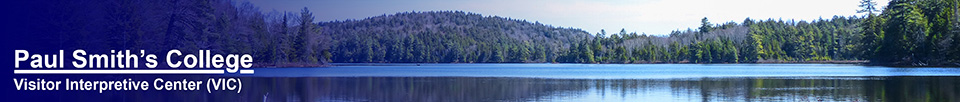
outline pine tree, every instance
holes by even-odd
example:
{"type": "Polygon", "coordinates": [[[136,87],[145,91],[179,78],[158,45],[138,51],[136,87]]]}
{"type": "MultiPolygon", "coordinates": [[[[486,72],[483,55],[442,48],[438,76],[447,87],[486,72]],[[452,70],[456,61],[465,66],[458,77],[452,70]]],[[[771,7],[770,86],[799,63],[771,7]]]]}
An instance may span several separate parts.
{"type": "Polygon", "coordinates": [[[877,3],[875,1],[871,0],[861,0],[860,3],[859,7],[862,9],[858,10],[857,9],[857,13],[862,13],[866,12],[869,15],[874,15],[874,12],[879,12],[881,11],[877,8],[876,7],[877,3]]]}
{"type": "Polygon", "coordinates": [[[890,3],[887,13],[889,13],[889,19],[886,24],[885,35],[883,36],[883,40],[877,53],[877,55],[884,55],[882,56],[874,56],[876,60],[870,63],[873,63],[899,65],[914,64],[923,64],[921,63],[917,63],[917,46],[918,42],[923,40],[922,37],[928,34],[927,22],[918,8],[915,4],[917,1],[907,0],[895,0],[890,3]]]}

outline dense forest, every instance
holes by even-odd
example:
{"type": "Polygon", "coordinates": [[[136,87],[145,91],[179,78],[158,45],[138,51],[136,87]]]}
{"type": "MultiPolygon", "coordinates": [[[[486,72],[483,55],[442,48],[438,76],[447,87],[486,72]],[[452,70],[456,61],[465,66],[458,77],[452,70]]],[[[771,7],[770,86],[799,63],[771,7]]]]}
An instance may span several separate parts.
{"type": "Polygon", "coordinates": [[[552,62],[562,53],[568,53],[564,50],[572,44],[582,42],[583,38],[592,37],[589,33],[579,29],[564,28],[554,27],[538,23],[531,23],[527,21],[498,17],[485,17],[479,14],[467,13],[459,11],[443,11],[441,12],[407,12],[373,17],[361,20],[336,21],[318,23],[323,29],[322,33],[331,35],[333,40],[331,51],[333,55],[330,59],[334,62],[440,62],[447,63],[451,62],[472,63],[503,62],[552,62]]]}
{"type": "Polygon", "coordinates": [[[374,17],[361,20],[335,21],[318,23],[324,28],[323,33],[332,35],[332,62],[359,62],[363,63],[396,62],[484,63],[517,62],[596,63],[739,63],[853,61],[868,61],[876,65],[905,66],[957,66],[960,56],[958,43],[958,18],[956,0],[893,0],[881,13],[875,2],[868,0],[863,0],[859,11],[865,14],[861,17],[853,16],[849,17],[837,16],[809,21],[784,20],[778,19],[756,20],[748,18],[740,23],[731,22],[715,24],[704,18],[700,27],[683,31],[675,31],[666,36],[639,34],[622,29],[618,32],[609,34],[604,30],[592,35],[579,29],[558,27],[521,20],[453,11],[408,12],[374,17]]]}
{"type": "Polygon", "coordinates": [[[711,24],[707,18],[702,19],[703,26],[695,30],[675,31],[667,36],[640,34],[622,29],[618,32],[609,34],[603,30],[593,35],[578,29],[557,27],[513,19],[492,16],[486,17],[476,14],[454,11],[408,12],[386,16],[379,16],[356,21],[337,21],[320,23],[325,34],[330,34],[335,40],[331,49],[333,62],[463,62],[467,63],[506,62],[549,62],[572,63],[729,63],[767,61],[811,61],[840,60],[858,60],[856,54],[844,53],[854,51],[857,38],[856,27],[860,19],[856,17],[835,17],[829,20],[819,20],[811,22],[774,20],[758,21],[747,19],[741,24],[730,22],[722,24],[711,24]]]}
{"type": "Polygon", "coordinates": [[[837,16],[812,20],[755,19],[747,18],[740,22],[713,23],[707,18],[700,19],[702,23],[700,27],[674,31],[669,34],[647,34],[632,32],[621,29],[617,32],[600,31],[593,33],[571,27],[558,27],[534,21],[495,16],[489,16],[461,11],[411,11],[356,20],[332,21],[315,21],[312,13],[306,7],[300,11],[282,11],[264,12],[250,3],[222,0],[134,1],[122,1],[104,2],[76,1],[31,1],[41,4],[62,4],[27,7],[36,11],[27,21],[36,21],[26,26],[30,29],[42,29],[25,34],[41,36],[52,42],[24,42],[67,47],[62,49],[143,49],[148,51],[212,49],[216,53],[250,53],[262,65],[305,64],[320,64],[332,62],[379,63],[618,63],[795,63],[833,61],[869,61],[871,65],[900,66],[960,66],[960,16],[957,0],[893,0],[885,7],[877,7],[873,0],[863,0],[860,5],[863,16],[837,16]]]}

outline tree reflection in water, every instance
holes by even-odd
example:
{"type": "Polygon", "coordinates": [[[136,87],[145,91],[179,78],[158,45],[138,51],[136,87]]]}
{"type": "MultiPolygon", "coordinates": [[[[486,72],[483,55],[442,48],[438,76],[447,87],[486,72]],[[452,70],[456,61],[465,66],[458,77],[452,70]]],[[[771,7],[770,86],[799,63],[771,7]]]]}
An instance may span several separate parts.
{"type": "Polygon", "coordinates": [[[479,77],[297,77],[293,78],[245,78],[256,85],[249,86],[245,96],[263,96],[261,97],[245,97],[246,100],[285,101],[440,101],[444,102],[481,101],[667,101],[913,101],[960,101],[960,77],[797,77],[775,78],[705,78],[683,79],[563,79],[529,78],[479,77]]]}

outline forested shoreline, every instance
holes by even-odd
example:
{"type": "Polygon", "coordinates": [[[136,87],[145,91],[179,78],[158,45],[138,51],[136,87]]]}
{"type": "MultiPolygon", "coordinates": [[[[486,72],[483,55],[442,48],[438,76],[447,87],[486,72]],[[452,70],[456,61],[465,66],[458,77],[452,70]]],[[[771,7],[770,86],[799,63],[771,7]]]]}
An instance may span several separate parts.
{"type": "Polygon", "coordinates": [[[956,0],[894,0],[886,7],[876,7],[872,0],[864,0],[860,10],[865,16],[853,16],[849,17],[837,16],[809,21],[773,19],[759,20],[748,18],[741,22],[711,23],[706,17],[701,20],[702,24],[699,28],[673,32],[665,36],[634,33],[622,29],[618,32],[608,33],[603,30],[592,35],[576,28],[555,27],[535,22],[500,17],[453,11],[404,12],[392,15],[383,15],[360,20],[321,22],[324,32],[332,35],[335,40],[330,48],[333,55],[330,59],[334,62],[365,63],[407,63],[411,62],[426,63],[863,63],[869,61],[868,65],[899,66],[959,66],[958,26],[957,5],[956,0]]]}
{"type": "MultiPolygon", "coordinates": [[[[364,63],[418,62],[423,63],[598,63],[827,63],[831,62],[854,63],[859,60],[866,60],[856,56],[857,42],[860,38],[856,27],[861,18],[855,17],[837,17],[809,22],[805,21],[761,20],[745,19],[743,23],[730,22],[722,24],[712,24],[707,18],[702,19],[703,26],[695,30],[675,31],[666,36],[640,34],[623,29],[615,33],[608,33],[603,30],[595,34],[590,34],[579,29],[555,27],[538,23],[524,24],[526,21],[496,17],[488,17],[457,11],[443,11],[439,12],[400,13],[389,16],[379,16],[357,21],[346,21],[321,23],[325,32],[335,36],[337,44],[332,44],[332,61],[337,62],[364,63]],[[446,21],[442,19],[477,19],[507,21],[492,24],[474,23],[462,24],[456,21],[446,21]],[[399,19],[412,21],[382,23],[385,19],[399,19]],[[413,23],[411,28],[394,23],[413,23]],[[369,24],[359,29],[355,24],[369,24]],[[481,31],[481,34],[472,34],[468,31],[481,31]],[[477,28],[499,28],[494,30],[477,28]],[[445,18],[447,17],[466,17],[464,18],[445,18]],[[430,53],[443,53],[438,55],[430,53]]],[[[480,21],[487,23],[495,21],[480,21]]]]}
{"type": "Polygon", "coordinates": [[[571,27],[558,27],[536,21],[532,21],[458,11],[415,11],[376,16],[357,20],[329,21],[317,22],[307,7],[296,12],[281,11],[263,12],[251,3],[225,0],[185,0],[180,1],[121,1],[101,2],[79,1],[54,1],[49,4],[63,4],[30,7],[38,11],[27,21],[38,21],[28,26],[32,29],[45,29],[28,33],[38,36],[56,36],[44,38],[54,42],[34,42],[47,45],[66,46],[58,49],[88,49],[92,51],[118,49],[141,49],[152,51],[178,49],[187,51],[209,49],[216,53],[249,53],[255,57],[258,66],[323,66],[330,62],[339,63],[862,63],[868,61],[867,65],[898,66],[960,66],[960,24],[957,0],[892,0],[887,7],[878,7],[870,0],[865,0],[861,5],[863,16],[836,16],[814,20],[755,19],[747,18],[740,22],[713,23],[707,18],[700,19],[700,27],[674,31],[669,34],[649,34],[630,32],[626,30],[590,32],[571,27]]]}

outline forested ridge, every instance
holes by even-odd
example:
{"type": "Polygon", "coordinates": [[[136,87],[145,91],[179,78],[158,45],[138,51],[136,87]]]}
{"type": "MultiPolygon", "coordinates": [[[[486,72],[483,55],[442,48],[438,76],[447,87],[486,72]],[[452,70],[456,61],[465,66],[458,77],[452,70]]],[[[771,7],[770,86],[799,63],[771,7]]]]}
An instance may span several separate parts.
{"type": "Polygon", "coordinates": [[[264,12],[250,3],[222,0],[184,0],[180,1],[121,1],[101,2],[79,1],[29,1],[55,5],[29,6],[37,13],[32,13],[27,21],[35,21],[25,27],[32,29],[44,29],[29,32],[24,35],[37,36],[53,42],[20,41],[28,43],[63,47],[58,49],[86,49],[94,51],[112,49],[143,49],[149,51],[161,51],[171,49],[190,51],[209,48],[215,53],[248,53],[254,56],[258,65],[311,64],[323,64],[329,62],[374,63],[796,63],[834,61],[869,61],[871,65],[900,66],[960,66],[960,24],[957,0],[893,0],[885,7],[878,7],[870,0],[863,0],[860,11],[864,16],[836,16],[812,20],[755,19],[747,18],[740,23],[732,22],[715,23],[706,18],[701,19],[700,27],[674,31],[669,34],[649,34],[630,32],[626,30],[590,32],[571,27],[559,27],[539,22],[458,11],[416,11],[387,14],[356,20],[332,21],[315,21],[311,12],[306,7],[300,11],[282,11],[264,12]]]}
{"type": "Polygon", "coordinates": [[[851,31],[841,31],[845,29],[853,29],[860,18],[853,17],[849,18],[839,17],[828,20],[819,20],[811,22],[774,20],[758,21],[747,19],[741,24],[730,22],[722,24],[712,24],[706,18],[702,19],[703,26],[695,30],[675,31],[667,36],[660,36],[627,32],[624,28],[618,32],[608,33],[604,30],[591,34],[579,29],[556,27],[539,23],[507,18],[454,11],[430,11],[426,12],[406,12],[390,15],[378,16],[360,20],[325,22],[318,24],[324,28],[322,33],[329,34],[334,39],[331,49],[333,62],[398,62],[481,63],[526,62],[591,63],[724,63],[755,62],[759,60],[790,61],[818,61],[838,59],[855,59],[855,56],[843,56],[839,53],[844,44],[854,44],[850,43],[836,44],[840,41],[851,41],[855,34],[851,31]],[[838,31],[843,34],[823,34],[838,31]],[[845,39],[836,39],[845,34],[845,39]],[[808,49],[800,46],[817,47],[808,49]],[[804,40],[786,40],[799,38],[804,40]],[[764,45],[760,42],[770,43],[764,45]]]}
{"type": "Polygon", "coordinates": [[[786,63],[845,61],[869,61],[873,65],[906,66],[957,66],[960,56],[958,43],[958,18],[956,0],[892,0],[887,7],[876,7],[876,2],[869,0],[863,0],[859,12],[864,12],[864,16],[821,18],[813,21],[772,19],[760,20],[747,18],[740,23],[731,22],[715,24],[704,18],[700,27],[683,31],[675,31],[665,36],[661,36],[628,32],[624,28],[617,32],[608,33],[603,30],[592,35],[579,29],[556,27],[535,22],[454,11],[407,12],[373,17],[360,20],[336,21],[319,23],[334,40],[331,49],[333,62],[349,62],[372,63],[391,62],[486,63],[521,62],[588,63],[786,63]]]}
{"type": "Polygon", "coordinates": [[[408,12],[372,17],[361,20],[357,20],[326,22],[319,23],[324,29],[322,33],[329,34],[333,39],[331,51],[333,55],[330,59],[334,62],[440,62],[447,63],[451,62],[470,63],[513,62],[552,62],[569,46],[593,36],[581,29],[563,28],[520,20],[500,17],[487,17],[477,14],[458,11],[431,11],[429,12],[408,12]]]}

